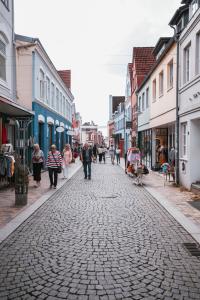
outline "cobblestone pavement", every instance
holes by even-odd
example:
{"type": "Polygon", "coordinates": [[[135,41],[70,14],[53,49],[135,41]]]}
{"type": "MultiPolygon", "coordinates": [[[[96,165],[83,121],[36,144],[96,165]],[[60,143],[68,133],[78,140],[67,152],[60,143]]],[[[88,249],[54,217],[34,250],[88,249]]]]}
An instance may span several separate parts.
{"type": "Polygon", "coordinates": [[[133,186],[131,179],[124,175],[123,171],[120,167],[107,165],[93,165],[93,176],[91,181],[83,179],[82,169],[71,179],[7,239],[0,245],[0,299],[78,299],[82,300],[149,299],[200,299],[200,259],[189,254],[181,244],[187,242],[194,242],[192,238],[156,201],[150,194],[141,187],[133,186]]]}

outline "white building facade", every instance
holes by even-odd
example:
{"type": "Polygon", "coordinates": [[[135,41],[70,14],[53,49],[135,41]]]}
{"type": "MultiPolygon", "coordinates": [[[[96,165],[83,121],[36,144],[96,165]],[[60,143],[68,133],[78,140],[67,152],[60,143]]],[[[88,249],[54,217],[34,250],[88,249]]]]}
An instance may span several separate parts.
{"type": "Polygon", "coordinates": [[[187,25],[182,32],[179,39],[179,63],[180,67],[179,72],[179,103],[180,141],[179,158],[180,162],[179,166],[180,184],[184,186],[188,189],[191,189],[192,185],[200,182],[200,104],[200,1],[183,1],[183,3],[188,5],[189,21],[187,25]]]}

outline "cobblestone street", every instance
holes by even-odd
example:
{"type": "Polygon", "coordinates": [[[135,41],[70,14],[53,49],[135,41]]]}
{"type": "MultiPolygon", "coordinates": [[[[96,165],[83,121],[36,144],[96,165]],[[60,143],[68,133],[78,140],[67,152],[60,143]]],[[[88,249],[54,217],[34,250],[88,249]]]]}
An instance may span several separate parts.
{"type": "Polygon", "coordinates": [[[8,238],[0,246],[0,299],[70,299],[90,300],[141,299],[200,299],[200,259],[193,256],[183,247],[183,243],[194,242],[192,238],[157,202],[144,188],[133,185],[131,178],[127,177],[121,167],[108,165],[92,164],[92,181],[84,180],[82,169],[48,200],[8,238]]]}

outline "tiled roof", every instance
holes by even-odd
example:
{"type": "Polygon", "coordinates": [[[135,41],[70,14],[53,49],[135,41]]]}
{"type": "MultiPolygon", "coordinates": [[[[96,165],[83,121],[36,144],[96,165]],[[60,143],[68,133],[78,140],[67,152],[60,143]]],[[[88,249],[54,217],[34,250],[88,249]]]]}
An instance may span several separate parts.
{"type": "Polygon", "coordinates": [[[62,70],[58,71],[58,73],[69,90],[71,90],[71,70],[62,70]]]}
{"type": "Polygon", "coordinates": [[[134,47],[133,50],[133,63],[135,67],[135,70],[136,76],[140,76],[144,78],[145,74],[146,76],[154,64],[155,62],[155,58],[153,54],[154,47],[134,47]]]}

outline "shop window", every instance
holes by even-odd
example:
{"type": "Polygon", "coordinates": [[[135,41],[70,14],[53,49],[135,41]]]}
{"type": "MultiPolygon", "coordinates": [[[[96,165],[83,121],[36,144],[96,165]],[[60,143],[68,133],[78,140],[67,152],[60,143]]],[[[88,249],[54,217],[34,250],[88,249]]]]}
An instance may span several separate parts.
{"type": "Polygon", "coordinates": [[[156,100],[156,79],[154,79],[152,84],[153,98],[153,102],[157,101],[156,100]]]}
{"type": "Polygon", "coordinates": [[[174,88],[173,87],[173,60],[172,60],[168,63],[167,68],[167,83],[168,89],[174,88]]]}
{"type": "Polygon", "coordinates": [[[5,82],[6,80],[6,45],[1,39],[0,42],[0,79],[4,80],[5,82]]]}
{"type": "Polygon", "coordinates": [[[161,73],[160,71],[159,78],[159,96],[163,96],[164,88],[164,75],[163,70],[161,73]]]}

